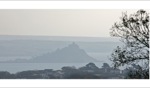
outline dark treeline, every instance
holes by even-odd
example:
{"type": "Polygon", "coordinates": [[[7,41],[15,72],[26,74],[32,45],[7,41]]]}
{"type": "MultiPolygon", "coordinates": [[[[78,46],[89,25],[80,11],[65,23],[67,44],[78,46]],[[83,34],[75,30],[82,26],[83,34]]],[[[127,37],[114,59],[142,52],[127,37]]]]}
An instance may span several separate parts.
{"type": "Polygon", "coordinates": [[[85,66],[78,68],[78,69],[74,67],[70,67],[68,66],[64,67],[63,66],[61,70],[46,69],[44,70],[32,70],[24,71],[13,74],[10,73],[6,71],[0,71],[0,79],[121,79],[125,78],[127,73],[128,73],[129,70],[127,69],[123,70],[117,69],[115,69],[111,67],[106,63],[103,63],[103,66],[100,68],[98,68],[94,63],[90,63],[85,66]]]}

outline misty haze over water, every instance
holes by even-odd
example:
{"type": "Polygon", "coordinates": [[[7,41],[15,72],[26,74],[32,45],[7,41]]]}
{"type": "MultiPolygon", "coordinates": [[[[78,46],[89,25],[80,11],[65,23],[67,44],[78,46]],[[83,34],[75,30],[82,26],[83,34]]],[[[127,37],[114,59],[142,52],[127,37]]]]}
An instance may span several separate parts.
{"type": "MultiPolygon", "coordinates": [[[[89,57],[93,58],[98,61],[92,62],[94,63],[99,67],[101,67],[103,63],[107,63],[110,65],[112,64],[109,58],[113,49],[119,45],[121,45],[121,43],[115,38],[95,37],[66,37],[60,36],[62,37],[54,36],[50,36],[52,37],[46,36],[2,36],[1,34],[0,39],[0,49],[1,47],[0,54],[0,71],[6,71],[14,73],[19,71],[30,70],[50,69],[54,69],[56,70],[60,69],[64,66],[70,66],[81,67],[85,65],[91,61],[87,62],[78,62],[78,63],[73,61],[68,63],[65,63],[65,61],[61,63],[61,61],[58,63],[52,63],[54,62],[48,63],[20,63],[16,61],[21,60],[28,60],[35,59],[40,56],[43,56],[47,54],[51,54],[55,52],[56,56],[57,55],[56,51],[58,50],[62,50],[63,53],[63,48],[68,47],[69,50],[73,50],[68,46],[73,43],[75,43],[79,48],[79,52],[80,50],[80,49],[84,51],[89,57]],[[13,63],[9,63],[12,61],[13,61],[13,63]]],[[[78,59],[80,61],[79,57],[75,59],[78,59]]],[[[64,59],[62,58],[61,58],[62,60],[64,59]]]]}

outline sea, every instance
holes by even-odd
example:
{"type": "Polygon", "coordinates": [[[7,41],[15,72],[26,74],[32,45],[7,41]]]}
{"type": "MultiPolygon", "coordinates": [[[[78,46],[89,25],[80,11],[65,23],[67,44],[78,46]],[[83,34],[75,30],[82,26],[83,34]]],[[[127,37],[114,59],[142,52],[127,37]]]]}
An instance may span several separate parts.
{"type": "MultiPolygon", "coordinates": [[[[85,66],[85,65],[89,63],[1,63],[0,66],[0,71],[7,71],[11,73],[15,73],[23,71],[34,70],[39,70],[50,69],[57,70],[61,70],[62,67],[66,67],[66,66],[78,68],[85,66]]],[[[101,67],[102,66],[102,62],[93,62],[97,67],[101,67]]]]}
{"type": "MultiPolygon", "coordinates": [[[[98,60],[98,62],[93,62],[96,66],[100,68],[103,64],[104,63],[108,63],[111,67],[112,65],[112,61],[110,61],[111,54],[114,49],[119,45],[121,45],[121,43],[117,40],[119,39],[107,38],[93,38],[87,37],[89,38],[81,37],[54,37],[36,36],[0,36],[0,61],[4,61],[18,59],[30,59],[34,57],[42,55],[46,53],[50,53],[54,51],[59,48],[60,49],[67,46],[73,42],[74,42],[79,45],[80,48],[84,50],[90,56],[98,60]]],[[[41,70],[48,69],[61,70],[61,68],[65,66],[69,66],[79,68],[84,66],[89,63],[75,63],[71,62],[73,63],[0,63],[0,71],[7,71],[11,73],[15,73],[28,70],[41,70]]]]}

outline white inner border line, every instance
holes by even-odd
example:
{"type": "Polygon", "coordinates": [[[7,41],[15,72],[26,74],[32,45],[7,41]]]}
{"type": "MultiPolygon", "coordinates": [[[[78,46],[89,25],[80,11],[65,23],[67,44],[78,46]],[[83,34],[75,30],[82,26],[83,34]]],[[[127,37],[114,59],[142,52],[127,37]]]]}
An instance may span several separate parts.
{"type": "Polygon", "coordinates": [[[45,80],[47,79],[43,80],[45,79],[41,80],[43,79],[39,80],[23,80],[25,79],[21,80],[17,79],[18,80],[0,80],[1,85],[0,86],[1,87],[138,87],[136,88],[141,87],[148,87],[150,86],[149,82],[150,80],[124,80],[126,79],[122,80],[111,80],[107,79],[103,80],[99,79],[101,80],[86,80],[86,79],[84,80],[80,79],[76,80],[70,79],[72,80],[57,79],[59,80],[45,80]]]}

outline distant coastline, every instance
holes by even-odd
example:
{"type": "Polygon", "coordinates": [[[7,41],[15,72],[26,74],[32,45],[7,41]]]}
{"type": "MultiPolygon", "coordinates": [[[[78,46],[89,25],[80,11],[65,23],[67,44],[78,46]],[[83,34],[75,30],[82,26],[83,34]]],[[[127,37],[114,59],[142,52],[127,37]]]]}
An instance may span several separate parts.
{"type": "Polygon", "coordinates": [[[81,36],[46,36],[40,35],[42,36],[36,35],[0,35],[0,40],[44,40],[59,41],[74,41],[89,42],[87,41],[94,42],[105,42],[103,41],[107,42],[105,41],[111,42],[109,41],[113,42],[117,42],[120,40],[118,38],[112,37],[95,37],[81,36]]]}

